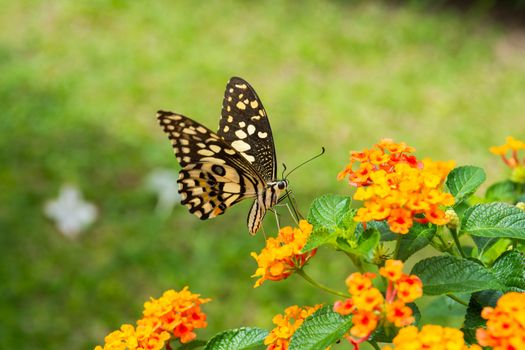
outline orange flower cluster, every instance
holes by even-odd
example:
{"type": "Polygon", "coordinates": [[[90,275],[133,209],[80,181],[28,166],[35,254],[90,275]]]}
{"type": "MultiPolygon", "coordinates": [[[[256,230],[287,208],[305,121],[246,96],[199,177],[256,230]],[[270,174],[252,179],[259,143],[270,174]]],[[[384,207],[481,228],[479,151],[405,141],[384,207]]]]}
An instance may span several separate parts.
{"type": "Polygon", "coordinates": [[[350,331],[349,341],[356,346],[362,342],[366,341],[382,319],[384,319],[398,327],[406,326],[414,322],[412,309],[406,305],[422,295],[422,281],[416,276],[402,273],[403,263],[398,260],[387,260],[384,267],[380,269],[380,275],[388,279],[388,285],[385,297],[379,290],[373,286],[372,279],[377,276],[372,273],[353,273],[346,280],[346,284],[352,297],[343,301],[337,301],[334,305],[334,311],[344,315],[353,314],[353,325],[350,331]]]}
{"type": "Polygon", "coordinates": [[[307,306],[301,308],[296,305],[286,308],[284,314],[275,315],[272,321],[276,326],[265,339],[264,344],[268,345],[267,350],[284,350],[288,349],[289,341],[295,332],[303,323],[306,318],[311,315],[323,305],[319,304],[312,307],[307,306]]]}
{"type": "Polygon", "coordinates": [[[259,255],[252,251],[251,256],[258,262],[258,268],[252,277],[260,277],[256,282],[254,287],[258,287],[266,280],[278,281],[288,278],[294,271],[303,267],[309,259],[315,255],[315,250],[302,254],[301,251],[306,243],[314,227],[305,220],[299,221],[299,228],[293,228],[289,226],[281,228],[276,238],[269,238],[266,242],[266,246],[259,255]]]}
{"type": "Polygon", "coordinates": [[[160,299],[152,299],[144,304],[143,318],[137,321],[137,326],[126,324],[121,326],[120,330],[114,331],[105,337],[105,346],[96,346],[95,350],[161,350],[171,337],[178,338],[181,343],[187,343],[195,339],[196,335],[193,331],[197,328],[203,328],[207,326],[206,320],[206,316],[201,310],[200,305],[209,302],[210,299],[199,298],[199,294],[192,294],[186,286],[182,291],[178,292],[171,290],[166,291],[160,299]]]}
{"type": "Polygon", "coordinates": [[[495,308],[489,307],[485,307],[482,312],[481,316],[487,320],[486,329],[477,329],[476,336],[479,344],[483,346],[489,346],[496,350],[512,350],[525,349],[525,293],[511,292],[504,295],[499,299],[495,308]]]}
{"type": "Polygon", "coordinates": [[[490,150],[491,153],[502,156],[500,157],[506,165],[513,169],[510,180],[517,183],[525,184],[525,156],[520,163],[518,152],[521,150],[525,150],[525,142],[515,139],[510,136],[506,138],[506,142],[504,145],[491,147],[490,150]],[[511,157],[508,159],[507,154],[510,150],[511,157]]]}
{"type": "Polygon", "coordinates": [[[359,209],[353,220],[362,222],[387,220],[391,231],[402,234],[406,234],[412,226],[414,220],[442,225],[446,224],[445,212],[439,206],[451,206],[455,201],[451,194],[443,192],[443,184],[449,172],[454,166],[454,162],[435,162],[429,159],[419,160],[411,154],[416,150],[404,143],[395,143],[389,139],[383,139],[373,149],[360,152],[351,152],[349,164],[338,175],[339,180],[348,176],[350,185],[358,188],[353,199],[364,201],[364,207],[359,209]]]}
{"type": "MultiPolygon", "coordinates": [[[[515,139],[509,135],[506,139],[506,143],[500,146],[494,146],[489,148],[490,152],[496,155],[500,155],[505,164],[512,168],[520,166],[520,162],[518,158],[518,151],[525,150],[525,142],[515,139]],[[512,157],[507,159],[507,154],[510,150],[512,157]]],[[[521,165],[521,166],[525,166],[525,157],[521,165]]]]}
{"type": "Polygon", "coordinates": [[[383,350],[414,350],[418,349],[439,350],[482,350],[479,345],[473,345],[469,346],[465,344],[463,333],[457,329],[433,325],[424,325],[420,332],[416,326],[409,326],[401,329],[398,334],[393,340],[394,347],[388,346],[384,347],[383,350]]]}

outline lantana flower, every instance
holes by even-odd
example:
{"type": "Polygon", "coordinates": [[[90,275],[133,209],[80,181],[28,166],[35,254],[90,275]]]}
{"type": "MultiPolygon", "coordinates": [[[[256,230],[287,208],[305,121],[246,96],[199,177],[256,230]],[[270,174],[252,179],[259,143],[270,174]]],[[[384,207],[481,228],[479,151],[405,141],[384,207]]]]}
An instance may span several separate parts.
{"type": "Polygon", "coordinates": [[[402,272],[403,264],[400,260],[387,260],[384,267],[380,269],[380,275],[386,278],[388,282],[388,286],[384,296],[378,289],[373,286],[373,280],[377,276],[369,272],[362,274],[357,272],[350,275],[345,282],[352,297],[335,303],[334,310],[342,315],[352,314],[353,325],[349,332],[348,339],[357,349],[359,344],[367,340],[381,322],[389,322],[397,327],[403,327],[414,322],[412,309],[406,305],[422,295],[422,283],[416,275],[407,275],[402,272]]]}
{"type": "Polygon", "coordinates": [[[405,235],[413,225],[414,221],[424,222],[430,222],[437,225],[443,225],[447,223],[447,219],[441,207],[453,205],[454,201],[452,194],[443,192],[443,184],[449,172],[454,166],[454,161],[441,162],[428,159],[418,160],[412,153],[416,150],[404,143],[395,143],[389,139],[383,139],[373,149],[350,153],[350,163],[338,175],[339,180],[348,177],[350,185],[357,188],[354,199],[364,201],[364,206],[358,210],[353,220],[364,223],[374,220],[379,221],[386,220],[391,231],[405,235]]]}
{"type": "Polygon", "coordinates": [[[514,138],[511,136],[506,137],[506,143],[500,146],[494,146],[489,149],[491,153],[501,156],[501,158],[505,164],[513,170],[511,176],[511,181],[518,183],[525,183],[525,156],[521,161],[519,158],[519,153],[521,150],[525,150],[525,142],[514,138]],[[507,156],[510,154],[510,157],[507,156]]]}
{"type": "Polygon", "coordinates": [[[489,346],[496,350],[521,349],[525,349],[525,293],[511,292],[504,295],[499,299],[495,308],[490,307],[486,307],[482,310],[481,317],[487,320],[486,329],[477,329],[476,336],[479,344],[483,346],[489,346]]]}
{"type": "Polygon", "coordinates": [[[179,339],[180,343],[186,343],[196,339],[195,329],[207,327],[206,316],[199,306],[210,301],[190,292],[188,287],[184,287],[180,292],[169,290],[164,292],[163,296],[157,299],[152,299],[144,304],[143,318],[137,321],[137,326],[126,324],[118,330],[111,333],[105,337],[105,342],[104,346],[97,346],[95,350],[161,350],[171,338],[179,339]]]}
{"type": "Polygon", "coordinates": [[[284,314],[275,315],[272,321],[276,326],[265,339],[264,344],[268,346],[266,350],[287,350],[291,338],[295,332],[303,323],[306,318],[311,315],[323,305],[319,304],[312,307],[307,306],[301,307],[294,305],[289,307],[284,310],[284,314]]]}
{"type": "Polygon", "coordinates": [[[306,243],[314,227],[305,220],[299,221],[299,228],[293,228],[289,226],[281,228],[276,238],[271,237],[266,242],[266,246],[259,255],[252,251],[251,256],[257,261],[258,267],[256,271],[252,277],[259,277],[254,286],[257,287],[267,280],[278,281],[288,278],[294,271],[303,267],[311,257],[315,256],[316,250],[313,250],[306,253],[300,253],[306,243]]]}
{"type": "Polygon", "coordinates": [[[470,347],[465,343],[463,333],[458,329],[433,325],[424,325],[420,332],[416,326],[409,326],[401,329],[397,335],[393,340],[394,347],[389,346],[383,347],[382,350],[404,350],[427,349],[465,350],[482,350],[479,345],[471,345],[470,347]]]}

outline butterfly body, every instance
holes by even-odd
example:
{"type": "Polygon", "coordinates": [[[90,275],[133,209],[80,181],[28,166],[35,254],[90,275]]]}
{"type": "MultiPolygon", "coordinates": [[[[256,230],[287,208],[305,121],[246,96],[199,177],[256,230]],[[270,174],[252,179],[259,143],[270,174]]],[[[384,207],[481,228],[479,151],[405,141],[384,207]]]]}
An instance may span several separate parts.
{"type": "Polygon", "coordinates": [[[159,111],[156,116],[172,143],[175,155],[182,168],[179,174],[178,184],[182,204],[186,205],[191,213],[204,220],[223,214],[228,208],[244,199],[251,198],[255,199],[248,216],[248,229],[251,234],[255,234],[260,227],[266,212],[278,202],[280,195],[288,186],[287,180],[276,180],[277,170],[274,143],[266,112],[253,88],[244,79],[233,77],[226,86],[218,133],[214,132],[197,122],[180,114],[166,111],[159,111]]]}

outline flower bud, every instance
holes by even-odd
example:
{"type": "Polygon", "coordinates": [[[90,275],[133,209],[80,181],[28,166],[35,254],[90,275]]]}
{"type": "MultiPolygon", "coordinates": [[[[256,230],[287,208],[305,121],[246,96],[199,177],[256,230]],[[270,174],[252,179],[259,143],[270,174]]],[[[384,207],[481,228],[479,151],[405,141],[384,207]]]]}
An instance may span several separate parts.
{"type": "Polygon", "coordinates": [[[521,166],[518,166],[514,168],[511,174],[510,180],[513,182],[521,184],[525,184],[525,167],[521,166]]]}
{"type": "Polygon", "coordinates": [[[459,218],[456,212],[451,208],[450,208],[445,211],[445,218],[448,220],[447,227],[451,229],[455,229],[459,226],[460,222],[459,218]]]}

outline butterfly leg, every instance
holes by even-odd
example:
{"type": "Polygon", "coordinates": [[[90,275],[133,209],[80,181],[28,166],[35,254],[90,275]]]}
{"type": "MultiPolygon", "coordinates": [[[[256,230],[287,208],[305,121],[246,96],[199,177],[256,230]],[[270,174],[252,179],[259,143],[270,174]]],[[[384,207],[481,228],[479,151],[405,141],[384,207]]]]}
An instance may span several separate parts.
{"type": "Polygon", "coordinates": [[[276,222],[279,232],[281,228],[280,226],[279,215],[275,209],[271,208],[269,210],[273,212],[275,216],[275,217],[276,222]]]}

